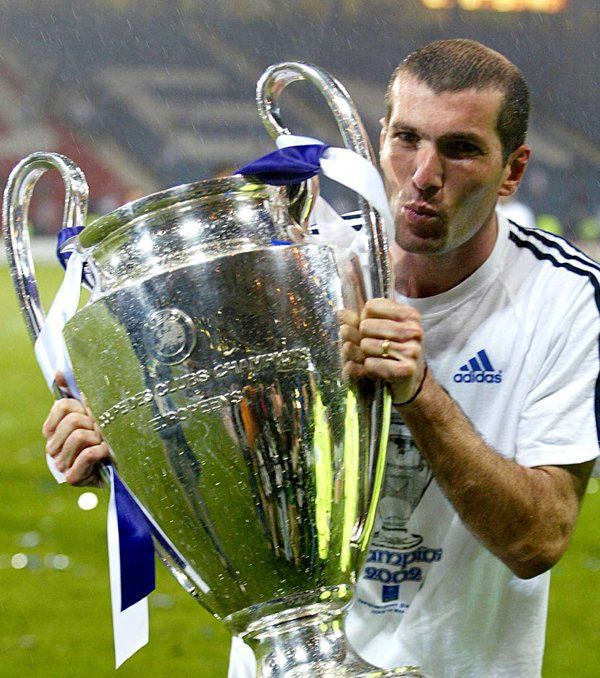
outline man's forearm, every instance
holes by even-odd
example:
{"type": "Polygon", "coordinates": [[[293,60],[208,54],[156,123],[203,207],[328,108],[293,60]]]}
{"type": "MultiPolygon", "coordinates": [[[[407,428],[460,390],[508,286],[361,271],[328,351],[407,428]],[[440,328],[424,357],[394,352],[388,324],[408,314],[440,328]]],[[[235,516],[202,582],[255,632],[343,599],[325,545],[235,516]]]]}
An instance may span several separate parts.
{"type": "Polygon", "coordinates": [[[470,531],[509,567],[518,576],[525,578],[538,575],[554,565],[567,547],[579,511],[579,501],[594,462],[570,467],[524,467],[503,457],[490,448],[476,431],[458,406],[430,375],[424,383],[422,392],[415,401],[399,410],[419,449],[430,465],[437,482],[470,531]]]}

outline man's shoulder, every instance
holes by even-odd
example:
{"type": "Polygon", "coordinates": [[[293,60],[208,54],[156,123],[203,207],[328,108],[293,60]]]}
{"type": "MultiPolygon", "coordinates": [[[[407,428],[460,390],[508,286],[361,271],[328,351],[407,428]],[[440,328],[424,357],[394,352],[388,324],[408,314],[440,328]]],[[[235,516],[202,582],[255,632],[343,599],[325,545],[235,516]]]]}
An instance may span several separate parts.
{"type": "Polygon", "coordinates": [[[587,291],[588,295],[594,298],[596,304],[600,304],[600,264],[591,258],[567,240],[561,237],[536,228],[524,227],[509,219],[508,239],[509,243],[508,265],[534,277],[542,283],[538,287],[547,292],[567,296],[578,291],[587,291]]]}

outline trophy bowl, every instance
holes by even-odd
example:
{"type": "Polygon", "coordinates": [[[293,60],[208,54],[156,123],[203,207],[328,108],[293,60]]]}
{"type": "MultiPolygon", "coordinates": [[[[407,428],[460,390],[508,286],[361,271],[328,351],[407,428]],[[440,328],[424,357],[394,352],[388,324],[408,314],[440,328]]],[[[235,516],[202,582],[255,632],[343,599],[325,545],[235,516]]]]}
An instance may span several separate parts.
{"type": "Polygon", "coordinates": [[[297,227],[286,208],[285,192],[238,176],[179,187],[134,203],[91,224],[79,236],[95,280],[92,298],[65,326],[65,337],[79,386],[88,401],[115,456],[119,473],[187,563],[186,574],[171,563],[188,589],[208,609],[254,647],[259,659],[264,653],[284,671],[295,665],[316,629],[320,654],[327,645],[333,665],[342,665],[335,648],[344,646],[338,617],[350,599],[364,548],[364,527],[372,501],[369,479],[374,465],[384,460],[371,454],[371,402],[342,377],[340,311],[356,304],[358,278],[345,279],[331,246],[291,239],[297,227]]]}

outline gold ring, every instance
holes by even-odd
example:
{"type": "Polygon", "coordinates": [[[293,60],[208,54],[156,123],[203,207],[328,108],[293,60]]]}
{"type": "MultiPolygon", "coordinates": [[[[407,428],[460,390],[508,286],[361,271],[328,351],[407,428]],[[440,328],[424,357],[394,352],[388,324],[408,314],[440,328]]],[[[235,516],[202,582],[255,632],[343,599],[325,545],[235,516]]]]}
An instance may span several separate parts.
{"type": "Polygon", "coordinates": [[[384,358],[388,358],[389,356],[388,349],[389,351],[390,341],[386,339],[382,341],[381,350],[381,357],[384,358]]]}

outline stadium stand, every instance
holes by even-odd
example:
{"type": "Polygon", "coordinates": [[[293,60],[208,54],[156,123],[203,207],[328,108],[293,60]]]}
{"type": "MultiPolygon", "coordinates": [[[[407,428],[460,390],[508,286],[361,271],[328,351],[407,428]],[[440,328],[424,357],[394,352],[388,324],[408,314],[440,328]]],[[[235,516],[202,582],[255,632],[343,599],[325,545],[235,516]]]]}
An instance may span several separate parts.
{"type": "MultiPolygon", "coordinates": [[[[0,174],[3,186],[11,169],[25,156],[36,151],[52,151],[61,153],[74,160],[84,169],[93,199],[92,207],[103,199],[114,207],[125,202],[129,193],[137,187],[150,188],[152,184],[145,175],[133,168],[130,159],[112,144],[107,141],[100,143],[88,143],[67,124],[47,113],[42,102],[38,101],[27,73],[17,59],[4,57],[0,67],[0,174]]],[[[56,232],[60,225],[64,190],[58,173],[47,173],[40,182],[30,209],[30,219],[37,233],[42,235],[56,232]]]]}
{"type": "MultiPolygon", "coordinates": [[[[114,192],[106,179],[95,183],[103,185],[103,194],[121,199],[133,185],[146,190],[204,178],[242,164],[273,147],[257,116],[253,101],[255,80],[268,64],[283,60],[309,60],[328,69],[348,86],[375,142],[387,76],[403,55],[420,44],[441,37],[473,37],[501,51],[520,64],[532,89],[534,109],[530,139],[535,148],[535,158],[518,197],[538,214],[549,214],[560,222],[566,236],[577,237],[579,224],[597,216],[598,203],[594,193],[600,180],[600,131],[591,122],[598,109],[594,48],[599,24],[594,0],[571,0],[564,15],[462,12],[459,8],[432,13],[417,2],[304,0],[289,5],[263,0],[225,0],[198,4],[181,0],[165,3],[128,0],[81,3],[49,0],[37,3],[5,2],[0,35],[6,53],[14,54],[26,68],[23,79],[36,94],[38,110],[43,109],[44,118],[69,128],[88,149],[119,148],[109,165],[114,175],[129,174],[129,189],[114,192]],[[577,43],[573,39],[571,25],[577,25],[577,43]]],[[[294,131],[316,134],[333,143],[339,143],[329,114],[313,95],[293,89],[286,101],[285,117],[294,131]]],[[[30,116],[25,135],[34,144],[39,125],[30,116]]],[[[7,144],[19,144],[13,134],[2,137],[7,144]]]]}

